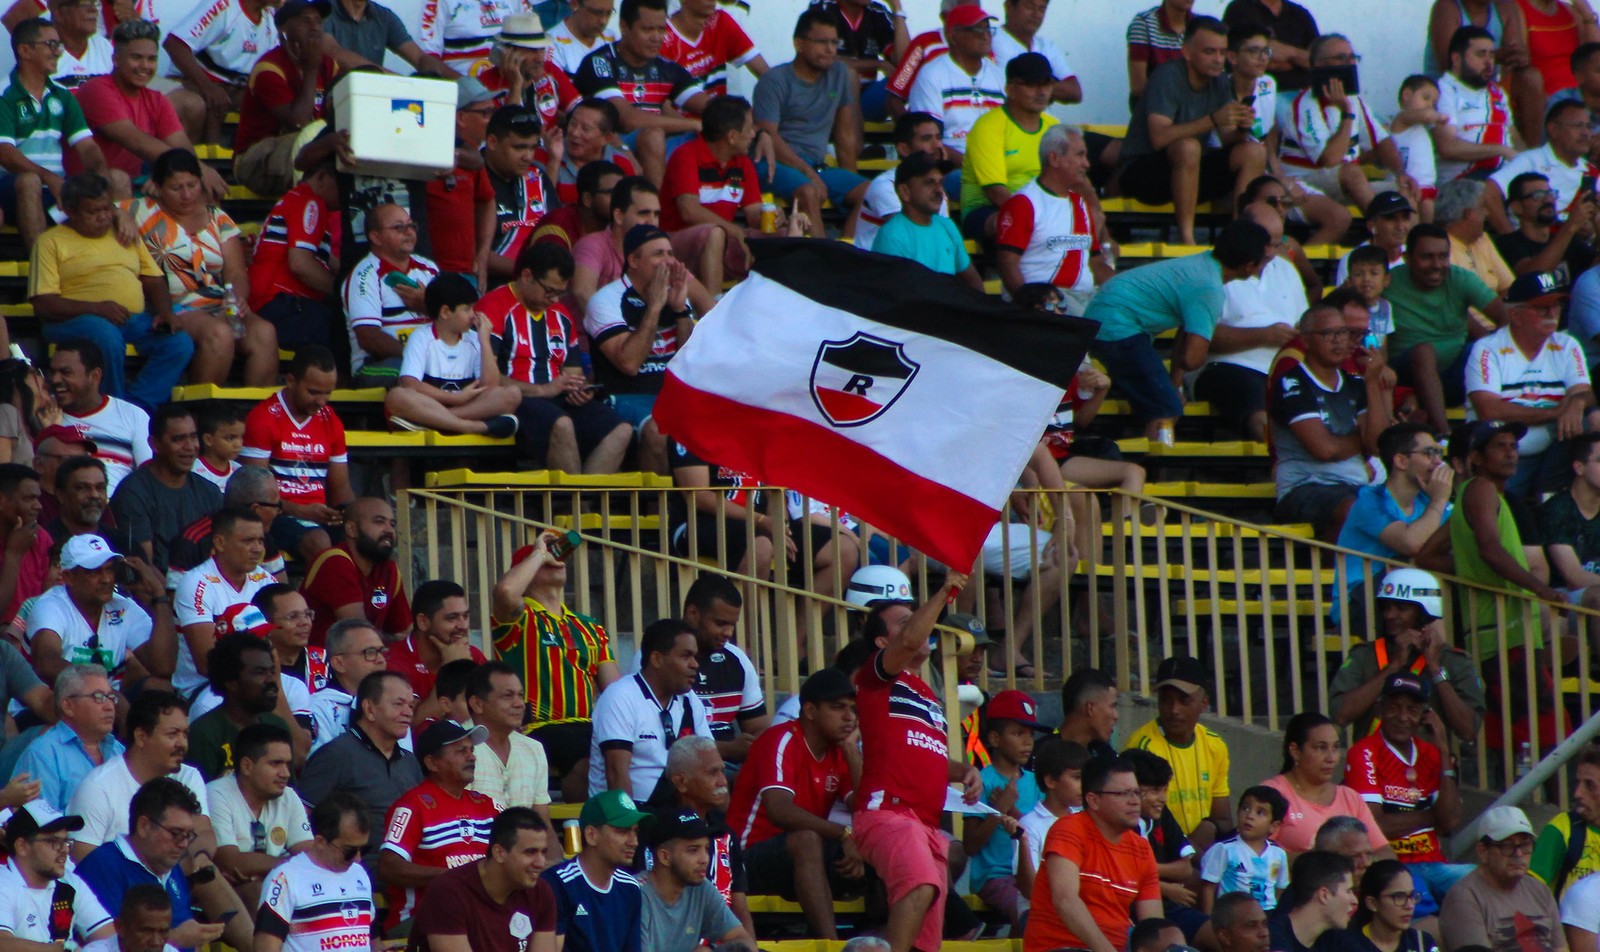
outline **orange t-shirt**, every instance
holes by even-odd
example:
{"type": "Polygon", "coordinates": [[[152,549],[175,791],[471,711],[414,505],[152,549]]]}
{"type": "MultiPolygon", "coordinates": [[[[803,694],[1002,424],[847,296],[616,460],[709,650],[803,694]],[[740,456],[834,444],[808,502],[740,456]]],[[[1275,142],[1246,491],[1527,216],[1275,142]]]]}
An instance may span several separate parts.
{"type": "Polygon", "coordinates": [[[1030,916],[1024,939],[1024,952],[1040,952],[1061,947],[1088,947],[1088,943],[1071,932],[1062,922],[1051,900],[1051,885],[1046,871],[1050,855],[1061,855],[1079,868],[1079,894],[1108,942],[1120,952],[1126,947],[1128,931],[1132,923],[1130,908],[1134,902],[1142,900],[1160,901],[1157,861],[1147,840],[1134,831],[1126,831],[1117,842],[1108,842],[1087,811],[1062,818],[1052,826],[1044,844],[1042,866],[1035,881],[1030,916]]]}

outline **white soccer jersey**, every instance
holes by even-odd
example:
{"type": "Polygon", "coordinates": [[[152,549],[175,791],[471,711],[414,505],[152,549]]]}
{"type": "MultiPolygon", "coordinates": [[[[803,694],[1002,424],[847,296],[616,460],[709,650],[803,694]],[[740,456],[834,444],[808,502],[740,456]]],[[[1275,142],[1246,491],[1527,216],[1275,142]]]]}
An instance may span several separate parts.
{"type": "MultiPolygon", "coordinates": [[[[13,858],[0,868],[0,931],[16,939],[47,944],[51,939],[51,909],[55,895],[55,882],[40,889],[29,888],[13,858]]],[[[76,876],[69,861],[67,871],[60,882],[74,891],[70,931],[73,939],[82,944],[93,932],[111,923],[112,919],[89,886],[76,876]]]]}
{"type": "MultiPolygon", "coordinates": [[[[1560,404],[1570,388],[1591,384],[1583,347],[1572,337],[1560,332],[1553,333],[1533,357],[1526,356],[1514,341],[1508,325],[1474,343],[1467,363],[1466,387],[1469,397],[1467,415],[1469,420],[1477,418],[1469,395],[1478,392],[1494,393],[1505,402],[1536,408],[1551,408],[1560,404]]],[[[1549,448],[1555,437],[1554,424],[1531,426],[1519,443],[1519,453],[1536,454],[1549,448]]]]}
{"type": "Polygon", "coordinates": [[[355,863],[342,873],[325,869],[314,862],[307,851],[294,856],[276,868],[262,887],[261,912],[274,915],[279,922],[267,925],[267,931],[282,937],[284,952],[329,952],[333,950],[365,950],[370,947],[374,908],[371,883],[361,863],[355,863]]]}
{"type": "Polygon", "coordinates": [[[947,147],[964,151],[966,137],[979,116],[1005,103],[1005,79],[1003,69],[991,59],[981,60],[977,75],[970,75],[949,55],[924,62],[910,91],[907,110],[928,112],[941,118],[944,124],[942,142],[947,147]]]}
{"type": "MultiPolygon", "coordinates": [[[[1324,102],[1311,90],[1302,90],[1286,101],[1279,124],[1283,134],[1279,154],[1285,170],[1291,175],[1304,175],[1320,167],[1320,156],[1341,125],[1341,113],[1337,106],[1324,102]]],[[[1349,144],[1342,161],[1351,163],[1389,138],[1389,132],[1374,119],[1361,97],[1352,95],[1351,111],[1355,117],[1351,124],[1349,144]]]]}
{"type": "Polygon", "coordinates": [[[105,37],[97,33],[88,37],[86,50],[82,57],[75,57],[63,47],[58,60],[57,69],[50,79],[69,89],[74,88],[90,78],[111,73],[113,68],[112,59],[112,43],[105,37]]]}
{"type": "MultiPolygon", "coordinates": [[[[174,592],[174,610],[179,629],[196,624],[214,624],[216,617],[232,606],[251,602],[258,590],[277,581],[264,567],[257,566],[248,573],[241,588],[235,589],[222,573],[213,557],[181,576],[174,592]]],[[[179,654],[173,685],[181,694],[190,695],[207,682],[206,678],[199,673],[187,639],[180,632],[178,640],[179,654]]]]}
{"type": "MultiPolygon", "coordinates": [[[[1459,139],[1476,144],[1510,145],[1513,119],[1508,96],[1498,84],[1490,83],[1481,89],[1473,89],[1461,83],[1453,74],[1445,73],[1439,77],[1440,98],[1436,108],[1459,139]]],[[[1502,161],[1497,156],[1472,163],[1437,159],[1437,179],[1442,182],[1453,180],[1468,171],[1493,172],[1502,161]]]]}
{"type": "MultiPolygon", "coordinates": [[[[259,58],[279,44],[278,34],[271,8],[263,7],[259,12],[259,22],[250,20],[239,0],[213,0],[211,4],[194,7],[188,18],[168,31],[187,45],[210,77],[218,82],[243,87],[259,58]]],[[[174,78],[182,77],[175,66],[170,66],[167,75],[174,78]]]]}
{"type": "Polygon", "coordinates": [[[1077,77],[1069,64],[1065,52],[1053,42],[1037,33],[1033,37],[1030,48],[1025,49],[1019,41],[1002,27],[997,29],[992,39],[992,57],[998,64],[1004,64],[1026,52],[1035,52],[1045,57],[1050,64],[1053,80],[1062,81],[1077,77]]]}
{"type": "Polygon", "coordinates": [[[517,13],[532,12],[531,6],[521,0],[423,0],[418,45],[426,51],[438,55],[446,62],[464,68],[481,61],[486,64],[495,38],[499,33],[504,18],[517,13]]]}
{"type": "Polygon", "coordinates": [[[96,625],[92,626],[75,604],[64,585],[57,585],[40,595],[28,617],[24,644],[31,653],[36,635],[43,630],[54,631],[61,640],[62,658],[70,664],[97,663],[116,676],[126,662],[128,654],[150,641],[153,627],[151,618],[135,600],[118,591],[102,610],[96,625]]]}
{"type": "Polygon", "coordinates": [[[479,378],[482,370],[482,350],[477,332],[469,330],[454,344],[448,344],[438,338],[435,326],[419,327],[409,335],[403,353],[399,374],[447,390],[458,390],[479,378]]]}
{"type": "Polygon", "coordinates": [[[1544,146],[1524,152],[1503,164],[1490,178],[1500,189],[1503,196],[1510,197],[1510,182],[1521,174],[1532,173],[1544,176],[1555,193],[1556,207],[1563,218],[1578,195],[1583,178],[1596,176],[1596,166],[1585,157],[1580,157],[1576,163],[1569,165],[1561,160],[1548,143],[1544,146]]]}
{"type": "Polygon", "coordinates": [[[1079,194],[1055,195],[1035,180],[1020,188],[1001,208],[996,240],[997,246],[1019,252],[1023,281],[1049,283],[1066,290],[1092,291],[1096,285],[1089,265],[1094,246],[1094,224],[1086,201],[1079,194]]]}
{"type": "Polygon", "coordinates": [[[570,76],[576,72],[586,56],[599,46],[619,41],[620,35],[614,26],[608,25],[592,45],[586,45],[573,34],[564,20],[546,33],[552,44],[549,50],[550,59],[565,73],[570,76]]]}
{"type": "MultiPolygon", "coordinates": [[[[357,343],[356,328],[363,326],[376,327],[404,343],[413,329],[430,323],[427,317],[408,310],[395,290],[385,279],[390,274],[402,271],[385,263],[374,254],[368,254],[355,267],[344,283],[343,298],[350,331],[353,371],[358,374],[371,357],[357,343]]],[[[419,256],[412,256],[402,273],[419,285],[425,287],[439,274],[439,268],[434,262],[419,256]]]]}
{"type": "Polygon", "coordinates": [[[1437,170],[1434,147],[1429,126],[1413,125],[1399,132],[1392,133],[1391,137],[1401,157],[1405,171],[1422,188],[1434,188],[1437,183],[1437,170]]]}
{"type": "Polygon", "coordinates": [[[78,416],[63,412],[62,423],[74,429],[94,442],[98,450],[93,455],[107,466],[107,497],[114,495],[118,485],[134,468],[149,461],[153,455],[148,442],[149,415],[134,404],[114,397],[104,397],[100,406],[86,415],[78,416]]]}

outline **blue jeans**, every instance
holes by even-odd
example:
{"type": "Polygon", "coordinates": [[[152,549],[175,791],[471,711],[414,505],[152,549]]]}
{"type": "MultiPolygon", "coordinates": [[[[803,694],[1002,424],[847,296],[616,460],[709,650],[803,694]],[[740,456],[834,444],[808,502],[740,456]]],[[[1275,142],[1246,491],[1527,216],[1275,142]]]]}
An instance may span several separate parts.
{"type": "Polygon", "coordinates": [[[104,368],[101,390],[104,394],[128,400],[146,409],[153,409],[171,399],[172,391],[191,361],[195,347],[192,338],[185,332],[157,331],[152,328],[152,317],[147,311],[131,315],[120,327],[96,315],[83,315],[64,321],[44,323],[42,331],[46,342],[60,343],[72,340],[85,340],[92,343],[101,351],[104,368]],[[134,381],[125,381],[125,347],[130,344],[146,361],[134,381]]]}
{"type": "MultiPolygon", "coordinates": [[[[863,176],[845,169],[823,165],[814,169],[826,188],[830,202],[841,211],[845,209],[845,200],[851,191],[867,181],[863,176]]],[[[772,178],[771,192],[784,201],[792,200],[795,191],[809,181],[806,175],[798,169],[779,163],[772,178]]],[[[767,177],[767,167],[764,161],[757,164],[758,178],[765,181],[767,177]]]]}
{"type": "Polygon", "coordinates": [[[1405,868],[1412,874],[1416,889],[1427,897],[1416,906],[1415,915],[1421,917],[1436,915],[1449,889],[1476,867],[1472,864],[1429,862],[1405,863],[1405,868]]]}
{"type": "Polygon", "coordinates": [[[1150,335],[1141,333],[1117,341],[1095,340],[1090,345],[1091,353],[1104,364],[1113,382],[1113,389],[1130,403],[1134,415],[1142,425],[1158,419],[1174,419],[1183,414],[1183,401],[1172,384],[1167,368],[1155,350],[1150,335]]]}
{"type": "Polygon", "coordinates": [[[869,122],[881,122],[890,118],[887,108],[887,78],[882,78],[861,87],[859,104],[863,120],[869,122]]]}

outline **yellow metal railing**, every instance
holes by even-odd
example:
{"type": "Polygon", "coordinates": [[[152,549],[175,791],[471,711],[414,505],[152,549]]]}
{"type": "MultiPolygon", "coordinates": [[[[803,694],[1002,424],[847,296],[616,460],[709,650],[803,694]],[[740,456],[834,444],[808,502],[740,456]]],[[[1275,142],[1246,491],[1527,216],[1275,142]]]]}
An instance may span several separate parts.
{"type": "MultiPolygon", "coordinates": [[[[1213,682],[1212,710],[1221,715],[1278,731],[1290,715],[1307,710],[1329,711],[1329,682],[1352,646],[1379,631],[1371,595],[1390,563],[1312,540],[1304,527],[1254,525],[1140,493],[1067,491],[1015,493],[988,558],[973,567],[967,598],[991,630],[1029,628],[1032,676],[978,674],[983,687],[1045,690],[1047,660],[1060,678],[1085,664],[1107,670],[1124,690],[1147,691],[1161,658],[1181,652],[1207,661],[1213,682]],[[1352,633],[1327,621],[1334,593],[1346,589],[1345,557],[1357,556],[1370,630],[1352,633]],[[1090,521],[1077,565],[1050,570],[1051,534],[1066,511],[1090,521]]],[[[796,569],[775,578],[772,565],[785,563],[783,542],[771,543],[780,557],[764,565],[731,557],[766,543],[722,494],[640,484],[636,477],[558,477],[560,484],[501,488],[481,486],[412,490],[400,507],[402,554],[420,561],[427,576],[454,578],[467,587],[477,625],[486,629],[493,585],[515,550],[542,528],[577,529],[586,541],[584,557],[571,560],[570,605],[602,620],[616,637],[636,638],[650,620],[681,613],[681,596],[697,572],[708,568],[732,577],[745,594],[744,626],[737,637],[763,678],[768,695],[797,692],[802,671],[826,665],[856,627],[841,596],[848,578],[846,559],[816,569],[817,542],[808,531],[794,533],[796,569]],[[698,503],[707,520],[683,519],[698,503]],[[411,539],[431,540],[412,556],[411,539]]],[[[1443,584],[1447,641],[1468,648],[1463,620],[1491,607],[1495,623],[1483,634],[1483,661],[1493,661],[1499,697],[1506,700],[1478,737],[1460,745],[1465,785],[1503,789],[1516,770],[1521,724],[1547,725],[1526,735],[1534,761],[1594,710],[1589,623],[1600,625],[1600,612],[1516,595],[1435,572],[1443,584]],[[1537,665],[1508,663],[1508,622],[1541,623],[1547,637],[1537,665]]],[[[811,513],[810,500],[766,488],[757,511],[781,527],[794,512],[811,513]]],[[[920,593],[938,584],[942,570],[917,557],[909,567],[920,593]]],[[[850,532],[847,518],[825,507],[817,518],[835,536],[850,532]]],[[[947,700],[953,712],[952,658],[945,658],[947,700]]]]}

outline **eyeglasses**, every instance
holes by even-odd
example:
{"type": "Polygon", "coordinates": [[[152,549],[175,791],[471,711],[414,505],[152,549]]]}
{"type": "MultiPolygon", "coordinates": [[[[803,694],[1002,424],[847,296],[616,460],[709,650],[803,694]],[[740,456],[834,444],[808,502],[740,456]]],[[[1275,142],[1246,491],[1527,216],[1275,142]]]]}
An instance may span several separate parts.
{"type": "Polygon", "coordinates": [[[342,652],[343,655],[359,655],[369,662],[375,662],[388,656],[390,652],[388,646],[382,647],[369,647],[362,649],[351,651],[342,652]]]}
{"type": "Polygon", "coordinates": [[[291,623],[308,622],[314,621],[315,617],[315,611],[310,609],[306,610],[286,613],[280,617],[283,622],[291,623]]]}
{"type": "Polygon", "coordinates": [[[156,824],[174,840],[175,845],[181,848],[185,848],[197,839],[199,834],[192,829],[185,830],[158,824],[156,824]]]}
{"type": "Polygon", "coordinates": [[[385,226],[386,229],[398,232],[416,232],[418,228],[417,224],[412,221],[387,226],[385,226]]]}
{"type": "Polygon", "coordinates": [[[60,852],[66,851],[70,845],[71,839],[65,836],[35,836],[28,841],[40,848],[60,852]]]}
{"type": "Polygon", "coordinates": [[[1118,798],[1126,801],[1135,800],[1141,798],[1141,791],[1135,787],[1134,789],[1093,791],[1097,796],[1118,798]]]}
{"type": "Polygon", "coordinates": [[[1331,56],[1321,65],[1331,67],[1335,67],[1353,65],[1359,64],[1362,60],[1361,54],[1352,53],[1348,55],[1341,55],[1331,56]]]}
{"type": "Polygon", "coordinates": [[[1240,55],[1260,58],[1271,59],[1275,52],[1274,48],[1270,46],[1250,46],[1241,48],[1238,52],[1240,55]]]}
{"type": "Polygon", "coordinates": [[[1532,853],[1535,845],[1531,838],[1524,839],[1519,838],[1514,840],[1507,840],[1491,843],[1490,846],[1498,852],[1504,855],[1519,855],[1532,853]]]}
{"type": "Polygon", "coordinates": [[[1541,200],[1554,197],[1556,194],[1555,190],[1546,188],[1547,189],[1537,189],[1524,192],[1519,198],[1518,201],[1537,200],[1541,200]]]}
{"type": "Polygon", "coordinates": [[[1417,891],[1403,892],[1405,891],[1396,891],[1382,894],[1382,898],[1387,900],[1398,906],[1416,905],[1421,898],[1421,893],[1417,891]]]}
{"type": "Polygon", "coordinates": [[[60,53],[63,48],[63,43],[59,40],[38,40],[24,45],[45,46],[53,53],[60,53]]]}
{"type": "Polygon", "coordinates": [[[973,35],[983,35],[992,36],[996,35],[997,27],[991,22],[967,27],[957,28],[956,32],[965,33],[973,35]]]}
{"type": "Polygon", "coordinates": [[[120,700],[120,696],[117,692],[95,691],[82,694],[69,695],[67,699],[90,699],[97,703],[106,703],[115,704],[120,700]]]}
{"type": "Polygon", "coordinates": [[[1423,455],[1431,459],[1442,459],[1444,455],[1443,449],[1437,446],[1423,448],[1410,451],[1410,455],[1423,455]]]}
{"type": "Polygon", "coordinates": [[[358,856],[364,851],[364,845],[342,845],[334,843],[333,845],[338,848],[345,863],[353,863],[358,856]]]}
{"type": "Polygon", "coordinates": [[[488,117],[496,111],[496,107],[492,105],[485,105],[483,106],[476,106],[459,110],[457,111],[475,115],[488,117]]]}
{"type": "Polygon", "coordinates": [[[1362,332],[1345,328],[1321,330],[1311,332],[1312,335],[1331,340],[1346,339],[1352,339],[1361,336],[1362,332]]]}

